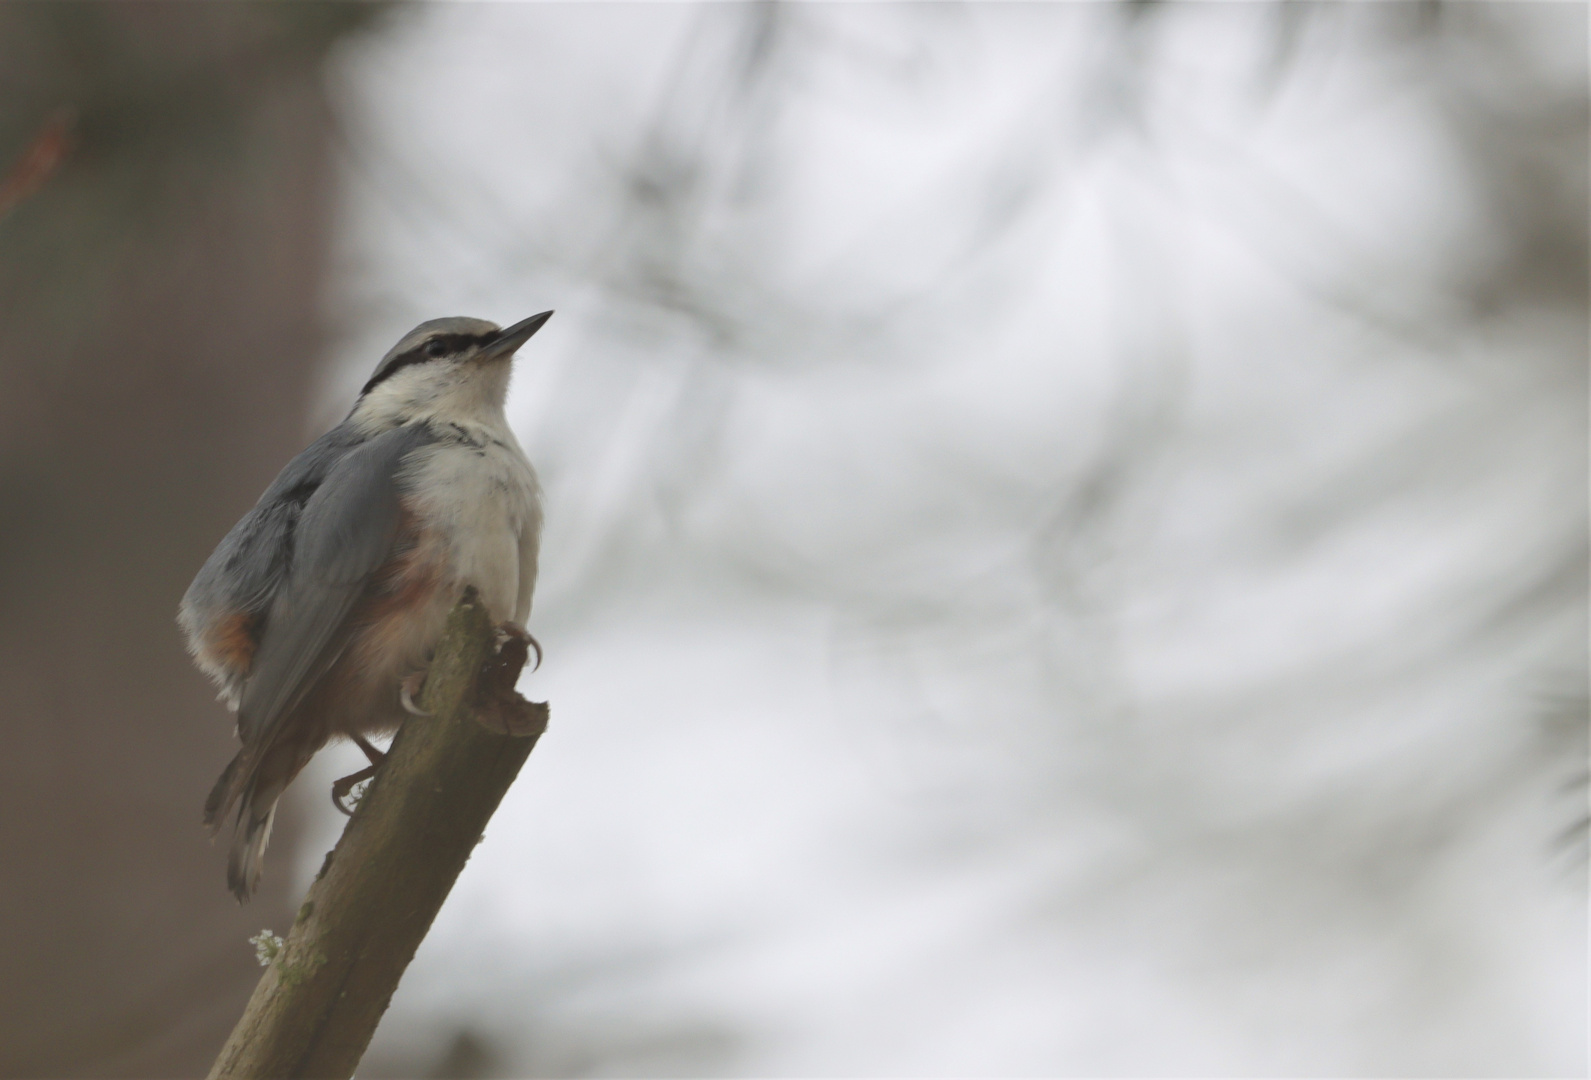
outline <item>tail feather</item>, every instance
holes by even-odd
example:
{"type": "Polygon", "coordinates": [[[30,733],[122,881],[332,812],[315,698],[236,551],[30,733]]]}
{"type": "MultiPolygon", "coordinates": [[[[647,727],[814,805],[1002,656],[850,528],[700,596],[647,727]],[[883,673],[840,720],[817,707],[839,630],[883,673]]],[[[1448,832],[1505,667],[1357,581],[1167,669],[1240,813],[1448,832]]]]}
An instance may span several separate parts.
{"type": "Polygon", "coordinates": [[[203,823],[212,836],[218,831],[224,818],[243,793],[244,789],[253,778],[252,754],[248,747],[238,752],[224,770],[206,799],[204,806],[203,823]]]}
{"type": "Polygon", "coordinates": [[[205,802],[204,821],[213,836],[229,816],[234,822],[227,874],[229,888],[240,902],[247,902],[260,881],[264,854],[269,841],[279,798],[287,786],[307,762],[314,749],[305,754],[302,746],[276,744],[264,747],[243,747],[228,765],[216,782],[205,802]]]}
{"type": "Polygon", "coordinates": [[[273,795],[268,802],[255,799],[252,794],[240,809],[229,855],[227,874],[228,887],[240,903],[247,903],[258,885],[262,871],[264,854],[271,835],[278,799],[273,795]]]}
{"type": "Polygon", "coordinates": [[[264,852],[269,841],[281,785],[268,785],[272,790],[262,790],[258,755],[246,746],[229,763],[207,797],[204,808],[204,824],[213,836],[229,816],[234,817],[234,826],[228,862],[227,879],[229,888],[240,902],[247,902],[257,887],[261,875],[264,852]],[[230,813],[235,805],[237,809],[235,816],[230,813]]]}

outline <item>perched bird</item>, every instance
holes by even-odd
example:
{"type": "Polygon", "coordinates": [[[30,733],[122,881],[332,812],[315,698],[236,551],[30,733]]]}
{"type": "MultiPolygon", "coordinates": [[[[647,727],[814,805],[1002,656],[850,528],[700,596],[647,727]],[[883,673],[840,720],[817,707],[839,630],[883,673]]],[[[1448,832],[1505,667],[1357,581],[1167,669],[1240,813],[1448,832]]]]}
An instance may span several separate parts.
{"type": "Polygon", "coordinates": [[[513,355],[552,316],[549,310],[507,328],[473,318],[431,319],[407,334],[378,364],[346,419],[293,459],[209,557],[182,599],[178,618],[198,667],[220,684],[222,699],[236,712],[240,748],[204,803],[204,820],[213,833],[235,815],[227,884],[245,902],[257,886],[278,798],[314,754],[335,736],[354,740],[371,760],[371,767],[334,785],[334,803],[357,781],[373,773],[382,756],[365,737],[395,730],[410,713],[447,615],[465,587],[474,585],[493,620],[524,636],[536,577],[542,515],[537,477],[505,420],[503,411],[513,355]]]}

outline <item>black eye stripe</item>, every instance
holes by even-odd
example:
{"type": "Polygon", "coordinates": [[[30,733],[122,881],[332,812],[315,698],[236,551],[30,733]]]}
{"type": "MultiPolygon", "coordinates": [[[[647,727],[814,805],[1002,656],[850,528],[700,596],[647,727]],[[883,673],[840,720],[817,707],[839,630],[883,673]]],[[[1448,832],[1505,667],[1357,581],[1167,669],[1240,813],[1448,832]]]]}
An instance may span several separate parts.
{"type": "Polygon", "coordinates": [[[435,336],[395,357],[373,375],[360,392],[361,398],[397,372],[409,366],[425,363],[455,355],[471,347],[488,343],[498,335],[496,331],[476,335],[464,334],[445,334],[435,336]],[[428,350],[439,343],[445,347],[440,353],[433,355],[428,350]]]}

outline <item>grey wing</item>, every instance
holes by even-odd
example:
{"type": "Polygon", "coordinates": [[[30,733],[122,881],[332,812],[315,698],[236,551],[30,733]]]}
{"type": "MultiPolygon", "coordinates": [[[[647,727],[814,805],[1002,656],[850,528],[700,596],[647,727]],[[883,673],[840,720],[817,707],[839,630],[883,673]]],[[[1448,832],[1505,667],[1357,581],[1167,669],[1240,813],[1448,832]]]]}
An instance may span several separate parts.
{"type": "Polygon", "coordinates": [[[349,613],[375,573],[389,558],[401,524],[401,474],[404,458],[432,438],[425,425],[414,425],[382,434],[347,451],[338,458],[305,503],[290,536],[288,556],[264,617],[264,628],[239,705],[238,732],[246,747],[266,738],[279,720],[300,701],[339,654],[349,613]]]}
{"type": "Polygon", "coordinates": [[[231,529],[204,564],[182,599],[178,617],[198,664],[222,686],[224,697],[235,709],[252,664],[264,616],[287,571],[297,524],[309,499],[344,455],[364,441],[363,436],[344,425],[327,433],[293,459],[262,495],[254,507],[231,529]]]}

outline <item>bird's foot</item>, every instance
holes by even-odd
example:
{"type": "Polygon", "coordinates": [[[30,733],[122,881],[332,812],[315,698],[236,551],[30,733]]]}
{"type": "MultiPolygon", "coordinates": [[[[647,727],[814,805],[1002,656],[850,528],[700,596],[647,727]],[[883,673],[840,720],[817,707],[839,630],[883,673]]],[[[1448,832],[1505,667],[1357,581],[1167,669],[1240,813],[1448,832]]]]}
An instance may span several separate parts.
{"type": "Polygon", "coordinates": [[[353,806],[357,806],[358,798],[351,804],[345,804],[345,800],[357,785],[373,778],[385,760],[386,754],[360,735],[355,734],[350,737],[366,756],[370,764],[366,768],[335,781],[332,786],[331,795],[334,805],[346,815],[352,816],[353,806]]]}
{"type": "Polygon", "coordinates": [[[373,763],[365,768],[335,781],[331,788],[331,796],[334,806],[342,813],[351,817],[358,800],[356,799],[353,805],[345,805],[344,801],[355,786],[374,777],[379,768],[379,764],[373,763]]]}
{"type": "Polygon", "coordinates": [[[512,622],[505,621],[496,626],[496,650],[500,656],[506,646],[511,640],[527,647],[526,654],[528,659],[528,649],[533,649],[535,653],[535,663],[532,667],[533,672],[539,669],[543,656],[543,650],[536,638],[524,627],[512,622]]]}
{"type": "Polygon", "coordinates": [[[372,766],[378,766],[384,762],[386,757],[386,752],[378,749],[362,736],[355,734],[349,737],[360,749],[365,755],[372,766]]]}
{"type": "Polygon", "coordinates": [[[525,738],[539,737],[545,730],[547,722],[546,704],[527,702],[514,688],[533,645],[540,663],[541,647],[524,628],[506,621],[496,627],[495,655],[487,659],[474,714],[479,723],[493,733],[525,738]]]}
{"type": "Polygon", "coordinates": [[[404,678],[400,684],[400,704],[406,713],[419,717],[429,717],[433,714],[421,709],[414,700],[423,687],[426,677],[426,673],[422,671],[412,673],[404,678]]]}

